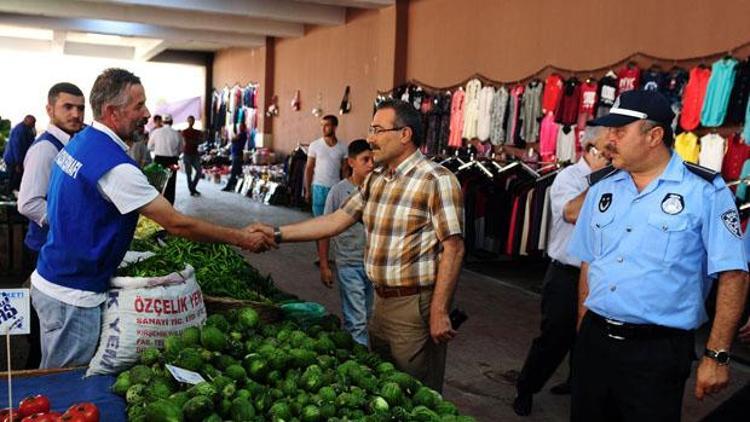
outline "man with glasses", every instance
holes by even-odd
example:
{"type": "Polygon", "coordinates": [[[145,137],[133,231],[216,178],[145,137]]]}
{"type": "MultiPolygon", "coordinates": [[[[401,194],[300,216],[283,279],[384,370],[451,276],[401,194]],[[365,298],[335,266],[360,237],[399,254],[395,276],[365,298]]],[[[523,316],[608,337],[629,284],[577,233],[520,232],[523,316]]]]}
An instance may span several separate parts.
{"type": "Polygon", "coordinates": [[[372,145],[375,164],[380,166],[367,177],[362,186],[338,211],[318,218],[278,228],[258,226],[268,237],[274,236],[276,243],[310,241],[337,235],[358,221],[362,221],[367,233],[364,258],[366,273],[373,284],[376,295],[369,331],[372,349],[393,360],[399,369],[411,374],[428,386],[438,391],[442,390],[447,344],[457,333],[451,327],[449,312],[464,253],[463,232],[463,203],[460,185],[452,173],[423,156],[419,150],[424,140],[423,127],[419,113],[407,102],[390,100],[380,104],[373,118],[367,141],[372,145]]]}
{"type": "Polygon", "coordinates": [[[731,193],[718,173],[683,161],[671,148],[673,115],[669,102],[662,94],[652,91],[629,91],[621,95],[608,114],[590,123],[609,128],[607,148],[613,164],[589,176],[591,186],[583,204],[568,251],[582,261],[579,285],[579,331],[574,349],[571,417],[573,421],[622,420],[655,421],[680,421],[684,386],[694,358],[694,331],[707,320],[704,301],[714,279],[718,279],[716,315],[696,376],[695,396],[699,399],[724,389],[729,381],[728,352],[742,312],[747,291],[747,267],[738,212],[731,193]]]}

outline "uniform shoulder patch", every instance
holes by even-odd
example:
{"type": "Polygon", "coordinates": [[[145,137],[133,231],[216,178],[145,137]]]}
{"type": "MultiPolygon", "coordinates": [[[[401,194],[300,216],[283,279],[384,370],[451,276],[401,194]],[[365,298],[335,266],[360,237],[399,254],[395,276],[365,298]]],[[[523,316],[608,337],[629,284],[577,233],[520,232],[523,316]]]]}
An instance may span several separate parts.
{"type": "Polygon", "coordinates": [[[683,163],[688,170],[693,173],[710,183],[714,182],[713,181],[720,173],[717,172],[709,168],[685,161],[683,163]]]}
{"type": "Polygon", "coordinates": [[[590,187],[602,180],[618,172],[620,170],[615,168],[611,165],[610,165],[593,172],[588,175],[587,178],[590,187]]]}

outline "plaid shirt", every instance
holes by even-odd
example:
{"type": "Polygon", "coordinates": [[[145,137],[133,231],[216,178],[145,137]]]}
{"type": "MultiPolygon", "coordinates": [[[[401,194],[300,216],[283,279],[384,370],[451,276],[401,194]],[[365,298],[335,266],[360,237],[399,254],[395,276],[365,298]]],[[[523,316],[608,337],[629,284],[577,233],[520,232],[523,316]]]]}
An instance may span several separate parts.
{"type": "Polygon", "coordinates": [[[365,181],[360,189],[341,208],[355,219],[363,221],[367,238],[364,258],[367,275],[376,286],[428,286],[435,283],[441,251],[441,242],[452,235],[463,235],[463,202],[461,188],[455,176],[447,169],[425,158],[421,152],[417,151],[391,172],[377,168],[365,181]]]}

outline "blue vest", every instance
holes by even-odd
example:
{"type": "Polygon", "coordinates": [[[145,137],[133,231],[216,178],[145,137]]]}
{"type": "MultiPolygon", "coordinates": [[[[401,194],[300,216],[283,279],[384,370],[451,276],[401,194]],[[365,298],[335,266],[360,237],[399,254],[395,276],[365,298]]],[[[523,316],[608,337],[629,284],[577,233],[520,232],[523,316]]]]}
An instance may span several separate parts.
{"type": "Polygon", "coordinates": [[[108,289],[110,280],[124,256],[133,237],[138,217],[137,211],[122,215],[112,203],[103,198],[97,187],[98,180],[110,170],[120,164],[137,165],[107,134],[92,127],[88,127],[75,136],[56,158],[51,175],[47,207],[49,230],[46,242],[41,250],[37,264],[37,272],[48,281],[68,288],[101,293],[108,289]]]}
{"type": "MultiPolygon", "coordinates": [[[[28,230],[25,239],[25,243],[29,249],[38,252],[44,244],[47,238],[48,226],[39,226],[35,221],[30,221],[28,230]]],[[[32,145],[43,142],[49,142],[57,149],[58,153],[64,146],[57,138],[45,130],[32,145]]],[[[50,163],[50,165],[54,165],[54,163],[50,163]]]]}

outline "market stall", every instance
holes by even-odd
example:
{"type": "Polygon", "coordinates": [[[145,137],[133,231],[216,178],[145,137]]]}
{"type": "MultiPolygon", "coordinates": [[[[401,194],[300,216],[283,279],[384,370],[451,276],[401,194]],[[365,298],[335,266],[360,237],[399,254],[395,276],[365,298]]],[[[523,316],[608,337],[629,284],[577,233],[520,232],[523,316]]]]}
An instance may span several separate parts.
{"type": "Polygon", "coordinates": [[[36,371],[17,375],[12,386],[16,397],[44,394],[53,402],[52,410],[62,411],[75,402],[93,402],[101,411],[101,421],[221,421],[288,420],[313,421],[344,420],[419,420],[430,421],[473,420],[459,415],[456,406],[352,339],[336,316],[328,314],[322,305],[304,301],[276,287],[270,275],[262,275],[235,250],[224,245],[204,244],[166,236],[155,223],[142,217],[126,261],[113,280],[103,324],[98,350],[88,367],[52,373],[36,371]]]}

